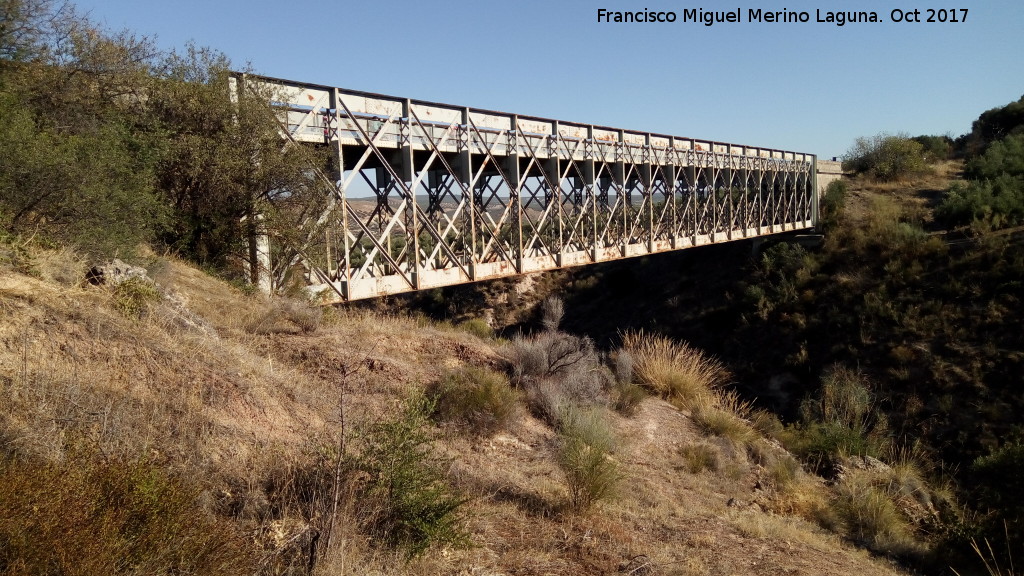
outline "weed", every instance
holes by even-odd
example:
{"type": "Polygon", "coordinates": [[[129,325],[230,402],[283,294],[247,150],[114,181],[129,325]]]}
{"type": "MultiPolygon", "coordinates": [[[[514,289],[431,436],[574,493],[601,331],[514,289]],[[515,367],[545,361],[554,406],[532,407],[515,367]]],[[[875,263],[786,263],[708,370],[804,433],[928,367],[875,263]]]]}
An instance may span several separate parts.
{"type": "Polygon", "coordinates": [[[630,416],[634,415],[641,402],[647,397],[647,393],[644,388],[634,383],[616,380],[613,391],[614,394],[612,404],[612,408],[624,416],[630,416]]]}
{"type": "Polygon", "coordinates": [[[507,378],[502,374],[485,368],[465,367],[448,374],[433,387],[432,394],[435,398],[435,415],[441,419],[468,426],[471,432],[478,435],[488,436],[508,427],[515,415],[518,403],[518,394],[509,384],[507,378]]]}
{"type": "Polygon", "coordinates": [[[485,340],[493,339],[495,335],[494,329],[484,320],[479,318],[471,318],[458,323],[456,328],[485,340]]]}
{"type": "Polygon", "coordinates": [[[729,439],[738,444],[745,445],[753,441],[758,437],[756,432],[750,425],[728,409],[712,405],[706,405],[694,410],[693,415],[694,422],[707,433],[729,439]]]}
{"type": "Polygon", "coordinates": [[[558,455],[558,462],[566,476],[569,492],[569,502],[572,509],[578,511],[588,510],[593,504],[613,496],[622,478],[618,464],[609,456],[615,449],[617,442],[613,431],[599,408],[581,408],[570,406],[564,409],[559,428],[560,444],[558,455]]]}
{"type": "Polygon", "coordinates": [[[151,305],[161,300],[161,294],[150,280],[139,277],[131,277],[117,285],[114,289],[114,306],[125,317],[137,319],[143,317],[148,311],[151,305]]]}
{"type": "Polygon", "coordinates": [[[692,410],[713,404],[715,399],[714,391],[727,380],[727,372],[718,361],[706,356],[700,351],[684,343],[678,343],[664,337],[645,334],[641,332],[631,332],[623,336],[624,347],[632,356],[635,362],[635,373],[640,382],[680,407],[692,410]]]}
{"type": "Polygon", "coordinates": [[[770,463],[767,469],[769,479],[776,490],[781,491],[785,491],[794,486],[799,477],[801,470],[799,462],[794,458],[788,454],[784,454],[770,463]]]}
{"type": "Polygon", "coordinates": [[[836,500],[832,503],[832,510],[840,522],[844,531],[848,537],[876,551],[896,555],[919,554],[923,549],[913,536],[912,529],[885,488],[876,484],[871,474],[859,473],[849,475],[838,487],[836,500]]]}
{"type": "Polygon", "coordinates": [[[542,324],[547,331],[557,331],[561,323],[564,313],[564,303],[560,298],[552,296],[545,299],[542,304],[542,324]]]}
{"type": "Polygon", "coordinates": [[[679,453],[686,463],[687,470],[692,474],[698,474],[705,470],[715,470],[718,466],[718,453],[713,447],[706,444],[688,444],[679,448],[679,453]]]}
{"type": "Polygon", "coordinates": [[[248,331],[255,334],[269,334],[283,332],[300,332],[304,334],[314,333],[320,326],[323,316],[322,308],[314,303],[299,299],[282,297],[274,299],[266,305],[265,309],[251,320],[247,327],[248,331]]]}
{"type": "Polygon", "coordinates": [[[406,401],[401,410],[395,417],[374,423],[361,430],[358,437],[360,449],[354,467],[366,475],[360,492],[363,524],[373,536],[390,545],[405,550],[409,557],[419,556],[433,545],[464,545],[469,539],[463,528],[463,509],[466,499],[449,487],[445,480],[444,462],[433,449],[433,438],[428,429],[428,418],[435,406],[425,397],[417,396],[406,401]]]}
{"type": "Polygon", "coordinates": [[[225,575],[252,572],[255,566],[253,554],[240,534],[236,534],[225,522],[213,519],[195,504],[195,492],[150,463],[104,460],[86,453],[74,453],[66,462],[48,463],[33,460],[9,459],[0,463],[0,542],[0,565],[19,574],[221,574],[225,575]]]}

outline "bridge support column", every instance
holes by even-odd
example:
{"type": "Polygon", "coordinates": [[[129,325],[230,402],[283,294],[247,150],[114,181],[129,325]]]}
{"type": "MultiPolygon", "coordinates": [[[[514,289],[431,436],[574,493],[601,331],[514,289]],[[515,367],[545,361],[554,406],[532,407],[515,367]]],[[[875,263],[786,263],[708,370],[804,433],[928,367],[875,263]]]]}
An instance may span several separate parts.
{"type": "Polygon", "coordinates": [[[264,226],[264,216],[257,212],[242,218],[244,224],[248,229],[248,264],[249,282],[264,294],[272,294],[273,286],[271,270],[270,247],[269,237],[264,226]]]}

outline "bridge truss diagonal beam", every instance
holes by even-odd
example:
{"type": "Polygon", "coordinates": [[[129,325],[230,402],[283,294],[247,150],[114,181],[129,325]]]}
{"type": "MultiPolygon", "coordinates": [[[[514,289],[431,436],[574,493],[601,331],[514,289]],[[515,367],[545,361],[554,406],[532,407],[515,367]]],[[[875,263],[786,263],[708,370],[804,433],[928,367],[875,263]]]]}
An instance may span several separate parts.
{"type": "Polygon", "coordinates": [[[330,185],[324,211],[294,236],[303,238],[269,266],[280,275],[299,265],[309,288],[334,303],[632,257],[810,228],[817,220],[816,157],[811,154],[624,130],[447,105],[251,75],[236,75],[232,85],[270,97],[283,137],[290,142],[330,148],[334,159],[331,167],[313,167],[330,185]]]}

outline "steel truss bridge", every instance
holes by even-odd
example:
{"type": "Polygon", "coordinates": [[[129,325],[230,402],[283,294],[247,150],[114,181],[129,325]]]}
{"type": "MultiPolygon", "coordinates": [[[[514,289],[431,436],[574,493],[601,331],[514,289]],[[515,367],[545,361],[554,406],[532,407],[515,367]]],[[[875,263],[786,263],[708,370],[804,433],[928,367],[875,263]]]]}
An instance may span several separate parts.
{"type": "Polygon", "coordinates": [[[816,156],[810,154],[633,131],[448,105],[264,77],[235,75],[232,90],[273,91],[272,99],[283,136],[291,141],[330,146],[335,161],[326,174],[331,196],[320,215],[303,223],[302,240],[288,247],[259,246],[261,269],[278,282],[286,269],[300,268],[309,287],[334,303],[600,262],[811,228],[817,220],[816,156]]]}

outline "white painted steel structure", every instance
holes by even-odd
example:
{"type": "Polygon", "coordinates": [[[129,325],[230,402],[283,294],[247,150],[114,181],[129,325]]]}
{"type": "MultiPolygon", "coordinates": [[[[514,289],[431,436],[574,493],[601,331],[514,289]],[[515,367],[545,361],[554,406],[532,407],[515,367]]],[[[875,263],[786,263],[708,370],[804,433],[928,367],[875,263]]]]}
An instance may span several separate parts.
{"type": "Polygon", "coordinates": [[[454,106],[271,78],[237,75],[232,88],[271,95],[284,138],[331,148],[335,161],[326,173],[333,193],[320,217],[307,222],[299,245],[278,247],[267,265],[278,277],[300,265],[311,288],[338,302],[638,256],[714,243],[811,228],[817,219],[815,155],[633,131],[454,106]],[[369,197],[354,198],[356,190],[369,197]]]}

